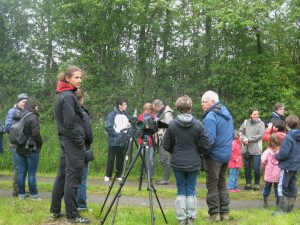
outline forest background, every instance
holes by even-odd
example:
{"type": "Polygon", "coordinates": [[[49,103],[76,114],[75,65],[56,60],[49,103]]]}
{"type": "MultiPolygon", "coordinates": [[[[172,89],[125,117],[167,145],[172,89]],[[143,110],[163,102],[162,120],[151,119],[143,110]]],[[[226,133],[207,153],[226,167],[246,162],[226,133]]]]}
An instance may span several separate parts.
{"type": "MultiPolygon", "coordinates": [[[[0,117],[3,123],[7,112],[17,100],[17,94],[24,93],[38,99],[42,133],[45,142],[49,142],[56,143],[56,150],[59,150],[54,117],[54,101],[56,93],[57,74],[68,66],[73,64],[82,68],[85,72],[82,88],[86,92],[85,105],[90,112],[96,134],[94,148],[100,151],[107,151],[106,135],[103,126],[107,115],[113,108],[118,97],[123,96],[127,98],[129,114],[136,108],[141,114],[143,104],[159,98],[174,109],[175,99],[185,94],[193,99],[193,114],[200,120],[203,113],[201,106],[201,95],[209,89],[218,93],[221,101],[231,111],[236,129],[240,126],[251,108],[258,108],[262,119],[267,120],[276,102],[283,102],[286,106],[286,114],[300,114],[300,65],[299,61],[300,39],[300,2],[296,0],[171,0],[44,0],[0,0],[0,117]]],[[[2,170],[5,162],[0,157],[2,170]]],[[[48,152],[54,147],[49,146],[48,152]]],[[[49,162],[49,156],[44,162],[49,162]]],[[[46,143],[43,148],[48,148],[46,143]]]]}

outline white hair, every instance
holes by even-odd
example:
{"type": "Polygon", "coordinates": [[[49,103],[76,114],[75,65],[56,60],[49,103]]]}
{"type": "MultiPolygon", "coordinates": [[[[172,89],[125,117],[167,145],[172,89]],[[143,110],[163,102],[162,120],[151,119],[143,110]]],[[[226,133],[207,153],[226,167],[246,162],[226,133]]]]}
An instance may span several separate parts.
{"type": "Polygon", "coordinates": [[[218,94],[210,90],[206,92],[205,92],[202,97],[202,99],[207,98],[216,102],[220,101],[219,100],[219,98],[218,94]]]}

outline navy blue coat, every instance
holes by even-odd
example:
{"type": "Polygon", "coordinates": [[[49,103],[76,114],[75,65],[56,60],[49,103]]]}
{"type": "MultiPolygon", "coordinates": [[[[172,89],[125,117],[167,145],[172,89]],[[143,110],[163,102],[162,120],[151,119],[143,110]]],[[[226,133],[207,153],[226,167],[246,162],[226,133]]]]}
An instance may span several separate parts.
{"type": "Polygon", "coordinates": [[[280,152],[275,155],[275,159],[279,161],[279,165],[278,163],[279,168],[287,170],[296,171],[300,170],[300,130],[290,130],[284,138],[281,146],[279,151],[280,152]]]}

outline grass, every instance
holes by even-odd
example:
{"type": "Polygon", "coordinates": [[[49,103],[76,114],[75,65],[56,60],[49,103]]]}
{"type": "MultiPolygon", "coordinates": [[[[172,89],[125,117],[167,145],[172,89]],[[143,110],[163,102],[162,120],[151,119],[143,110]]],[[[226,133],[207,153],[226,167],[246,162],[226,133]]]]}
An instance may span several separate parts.
{"type": "MultiPolygon", "coordinates": [[[[17,225],[21,224],[25,225],[46,224],[53,224],[53,222],[48,219],[49,215],[50,201],[45,199],[41,202],[35,202],[28,199],[22,200],[7,198],[0,198],[0,205],[5,206],[0,208],[0,225],[4,224],[17,225]]],[[[293,213],[275,216],[271,216],[271,213],[278,209],[275,208],[271,208],[267,209],[258,209],[236,210],[230,210],[230,221],[224,221],[217,223],[207,221],[208,217],[207,209],[198,209],[198,217],[195,222],[195,224],[228,224],[232,225],[239,224],[256,224],[265,225],[274,224],[279,225],[300,224],[300,215],[298,209],[294,209],[293,213]]],[[[115,221],[115,225],[126,225],[147,224],[151,224],[151,216],[149,208],[137,207],[130,207],[120,206],[119,205],[115,221]]],[[[89,203],[90,210],[81,214],[83,217],[87,217],[91,220],[91,224],[99,224],[103,218],[107,210],[107,207],[101,215],[99,213],[102,206],[101,204],[95,204],[89,203]]],[[[163,209],[169,225],[170,224],[177,224],[174,209],[163,209]]],[[[159,208],[154,208],[155,224],[165,224],[162,214],[159,208]]],[[[108,216],[104,224],[111,224],[114,211],[114,207],[108,216]]],[[[64,223],[64,218],[60,222],[64,223]]]]}

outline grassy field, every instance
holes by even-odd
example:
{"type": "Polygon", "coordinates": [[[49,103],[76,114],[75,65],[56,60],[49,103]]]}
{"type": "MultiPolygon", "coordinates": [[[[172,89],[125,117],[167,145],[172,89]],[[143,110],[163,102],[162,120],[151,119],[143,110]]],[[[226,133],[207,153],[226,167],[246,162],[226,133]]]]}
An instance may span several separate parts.
{"type": "MultiPolygon", "coordinates": [[[[51,224],[55,224],[48,219],[49,215],[50,200],[44,200],[41,202],[37,202],[29,200],[22,200],[5,198],[1,198],[0,201],[1,208],[0,209],[0,224],[7,225],[18,225],[51,224]]],[[[299,211],[294,210],[293,213],[275,216],[271,216],[271,213],[277,209],[272,208],[268,209],[258,209],[236,210],[231,210],[230,215],[230,221],[215,223],[208,221],[208,214],[206,209],[198,209],[198,217],[195,222],[195,224],[228,224],[232,225],[239,224],[252,224],[267,225],[272,224],[281,225],[300,224],[300,216],[299,211]]],[[[128,225],[147,224],[151,224],[151,216],[149,208],[137,207],[128,207],[120,206],[119,205],[115,222],[116,225],[128,225]]],[[[102,215],[99,214],[101,208],[101,204],[89,204],[90,210],[81,214],[83,217],[87,217],[91,220],[91,224],[100,224],[100,221],[103,219],[106,209],[102,215]]],[[[168,222],[168,224],[177,224],[174,209],[166,209],[164,212],[168,222]]],[[[162,214],[159,208],[154,209],[155,224],[165,224],[162,214]]],[[[106,219],[105,224],[111,224],[113,216],[114,207],[106,219]]],[[[65,219],[61,219],[60,222],[63,223],[65,219]]]]}

